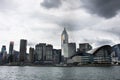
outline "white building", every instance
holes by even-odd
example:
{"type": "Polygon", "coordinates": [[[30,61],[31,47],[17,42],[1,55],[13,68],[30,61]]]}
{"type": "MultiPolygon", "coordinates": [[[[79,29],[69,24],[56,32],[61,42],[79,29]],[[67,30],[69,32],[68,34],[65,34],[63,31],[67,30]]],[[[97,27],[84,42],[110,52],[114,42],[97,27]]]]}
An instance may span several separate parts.
{"type": "Polygon", "coordinates": [[[62,53],[66,59],[67,58],[69,57],[68,50],[68,35],[65,28],[64,29],[61,36],[61,45],[62,53]]]}

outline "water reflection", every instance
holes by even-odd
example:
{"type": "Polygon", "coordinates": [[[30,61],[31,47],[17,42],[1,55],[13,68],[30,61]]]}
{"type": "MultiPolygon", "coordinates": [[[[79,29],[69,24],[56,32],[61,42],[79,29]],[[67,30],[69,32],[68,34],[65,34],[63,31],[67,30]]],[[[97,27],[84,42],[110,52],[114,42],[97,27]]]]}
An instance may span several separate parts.
{"type": "Polygon", "coordinates": [[[17,67],[13,66],[15,67],[9,66],[11,67],[4,66],[0,66],[0,80],[120,80],[120,75],[119,77],[120,71],[120,66],[108,67],[17,67]]]}

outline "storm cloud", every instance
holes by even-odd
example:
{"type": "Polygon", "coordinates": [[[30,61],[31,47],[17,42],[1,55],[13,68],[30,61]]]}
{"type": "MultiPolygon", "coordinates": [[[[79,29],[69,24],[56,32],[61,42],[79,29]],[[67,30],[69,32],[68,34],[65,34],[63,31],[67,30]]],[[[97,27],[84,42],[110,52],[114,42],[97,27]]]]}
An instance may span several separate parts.
{"type": "Polygon", "coordinates": [[[83,7],[85,7],[90,13],[99,15],[99,16],[107,18],[111,18],[117,15],[117,14],[120,9],[120,0],[81,0],[82,4],[83,2],[83,7]]]}
{"type": "Polygon", "coordinates": [[[62,0],[44,0],[41,4],[42,6],[48,9],[53,8],[57,8],[62,4],[61,1],[62,0]]]}
{"type": "Polygon", "coordinates": [[[42,6],[48,9],[54,8],[58,8],[62,6],[60,5],[63,5],[63,2],[69,3],[69,7],[68,6],[68,4],[65,4],[68,8],[73,9],[71,10],[77,9],[84,8],[90,13],[92,14],[96,14],[101,17],[110,18],[114,17],[115,16],[116,16],[120,9],[120,0],[115,0],[117,1],[111,0],[70,0],[72,1],[66,0],[45,0],[41,3],[41,7],[42,6]],[[71,6],[72,4],[73,2],[73,6],[76,6],[77,5],[77,7],[72,7],[72,6],[70,8],[70,4],[71,6]],[[74,5],[75,3],[76,5],[74,5]],[[78,7],[79,5],[79,8],[78,7]]]}
{"type": "Polygon", "coordinates": [[[27,39],[28,41],[28,47],[32,46],[33,47],[38,43],[48,43],[53,45],[54,47],[59,49],[61,45],[61,41],[60,36],[65,26],[69,35],[69,41],[72,42],[76,42],[77,46],[80,43],[87,43],[93,44],[91,45],[95,47],[107,44],[111,45],[118,44],[120,41],[119,34],[120,36],[120,27],[119,29],[120,21],[120,15],[119,11],[120,5],[119,7],[120,1],[118,0],[68,0],[23,0],[19,1],[15,0],[0,0],[0,34],[4,34],[5,35],[1,35],[0,42],[0,46],[5,45],[9,45],[10,40],[15,42],[15,50],[19,50],[19,40],[22,39],[27,39]]]}

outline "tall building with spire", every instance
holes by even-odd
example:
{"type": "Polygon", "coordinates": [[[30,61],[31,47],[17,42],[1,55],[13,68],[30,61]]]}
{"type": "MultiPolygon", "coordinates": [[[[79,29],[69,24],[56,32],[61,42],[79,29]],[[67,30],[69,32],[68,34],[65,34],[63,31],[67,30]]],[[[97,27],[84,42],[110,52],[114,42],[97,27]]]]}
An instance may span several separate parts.
{"type": "Polygon", "coordinates": [[[61,35],[61,43],[62,55],[64,55],[65,58],[68,58],[69,57],[68,50],[68,35],[66,30],[65,27],[61,35]]]}

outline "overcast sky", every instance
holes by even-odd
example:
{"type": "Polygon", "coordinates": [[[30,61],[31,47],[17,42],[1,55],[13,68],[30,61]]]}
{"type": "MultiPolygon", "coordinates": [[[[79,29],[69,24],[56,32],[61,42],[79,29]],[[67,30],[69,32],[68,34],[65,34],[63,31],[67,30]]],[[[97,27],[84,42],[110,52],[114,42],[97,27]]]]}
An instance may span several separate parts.
{"type": "Polygon", "coordinates": [[[67,30],[69,35],[69,42],[76,42],[78,46],[78,43],[89,43],[94,47],[95,47],[107,44],[111,45],[118,44],[120,41],[120,0],[0,0],[0,47],[3,45],[7,45],[7,49],[8,49],[10,41],[14,41],[16,50],[19,50],[19,47],[20,39],[27,39],[28,41],[28,47],[32,46],[33,48],[35,44],[40,43],[46,43],[53,44],[54,48],[60,48],[61,42],[60,37],[64,27],[66,27],[67,30]]]}

